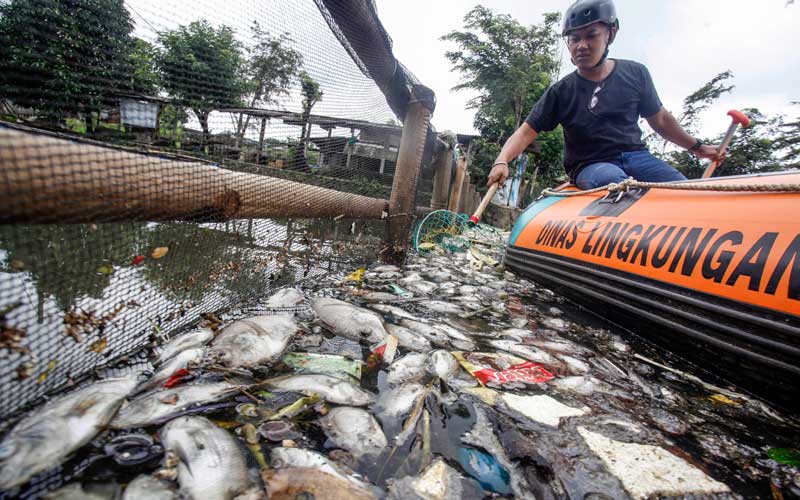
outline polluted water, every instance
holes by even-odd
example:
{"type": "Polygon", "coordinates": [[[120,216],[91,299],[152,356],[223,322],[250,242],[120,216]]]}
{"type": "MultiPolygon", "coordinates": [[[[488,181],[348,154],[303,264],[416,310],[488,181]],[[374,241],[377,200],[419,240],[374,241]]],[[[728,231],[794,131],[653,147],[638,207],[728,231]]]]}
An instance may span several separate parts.
{"type": "Polygon", "coordinates": [[[221,323],[196,325],[141,356],[147,358],[144,371],[131,369],[126,376],[88,381],[15,418],[0,442],[0,498],[36,499],[431,499],[442,500],[496,498],[543,499],[745,498],[800,499],[800,432],[794,417],[693,369],[685,361],[621,330],[616,330],[545,287],[503,270],[504,234],[476,232],[467,251],[452,252],[433,243],[400,266],[377,265],[330,277],[308,286],[275,290],[256,306],[220,315],[221,323]]]}

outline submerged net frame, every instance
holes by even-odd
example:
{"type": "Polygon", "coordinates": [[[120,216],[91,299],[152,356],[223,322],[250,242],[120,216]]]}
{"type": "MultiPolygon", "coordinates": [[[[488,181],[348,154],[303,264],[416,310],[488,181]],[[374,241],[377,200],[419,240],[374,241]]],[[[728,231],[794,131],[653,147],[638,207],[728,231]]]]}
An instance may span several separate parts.
{"type": "MultiPolygon", "coordinates": [[[[249,3],[233,0],[221,12],[214,2],[193,3],[190,9],[180,2],[89,0],[77,4],[55,0],[13,0],[2,7],[0,31],[0,353],[0,419],[6,421],[17,412],[105,367],[117,364],[143,348],[203,321],[214,323],[218,315],[233,309],[263,313],[260,304],[274,289],[347,272],[377,258],[382,248],[403,127],[416,79],[392,56],[391,43],[370,0],[309,0],[249,3]],[[300,59],[283,90],[257,99],[258,63],[273,71],[293,57],[300,59]],[[219,58],[233,51],[239,53],[236,64],[219,58]],[[147,89],[148,75],[161,82],[147,89]]],[[[411,189],[411,206],[428,204],[431,197],[431,132],[421,131],[428,139],[419,180],[411,189]]],[[[261,77],[265,89],[281,79],[261,77]]]]}

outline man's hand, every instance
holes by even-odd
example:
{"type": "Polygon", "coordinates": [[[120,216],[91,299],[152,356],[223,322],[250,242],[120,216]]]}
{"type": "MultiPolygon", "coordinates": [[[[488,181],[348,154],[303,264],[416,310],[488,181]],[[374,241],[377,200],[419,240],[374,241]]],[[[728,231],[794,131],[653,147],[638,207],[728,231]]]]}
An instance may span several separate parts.
{"type": "Polygon", "coordinates": [[[502,163],[494,165],[488,176],[487,186],[490,186],[495,183],[499,183],[500,187],[504,186],[504,184],[509,175],[509,170],[507,165],[502,163]]]}
{"type": "Polygon", "coordinates": [[[696,150],[692,151],[693,154],[699,158],[702,158],[712,160],[720,160],[724,157],[720,154],[718,145],[710,145],[704,144],[696,150]]]}

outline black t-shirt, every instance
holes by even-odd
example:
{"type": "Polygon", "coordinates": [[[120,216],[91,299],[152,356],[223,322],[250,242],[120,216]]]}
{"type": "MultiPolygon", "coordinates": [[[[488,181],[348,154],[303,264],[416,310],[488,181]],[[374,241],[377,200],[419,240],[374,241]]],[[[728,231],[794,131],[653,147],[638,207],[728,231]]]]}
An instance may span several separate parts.
{"type": "Polygon", "coordinates": [[[533,108],[526,121],[537,132],[551,131],[561,124],[564,130],[565,146],[565,169],[573,180],[581,168],[587,164],[601,161],[618,160],[620,153],[647,149],[642,140],[642,132],[638,124],[639,117],[650,117],[659,111],[662,105],[647,68],[640,63],[626,60],[615,60],[615,67],[603,82],[593,82],[581,76],[575,71],[551,86],[533,108]]]}

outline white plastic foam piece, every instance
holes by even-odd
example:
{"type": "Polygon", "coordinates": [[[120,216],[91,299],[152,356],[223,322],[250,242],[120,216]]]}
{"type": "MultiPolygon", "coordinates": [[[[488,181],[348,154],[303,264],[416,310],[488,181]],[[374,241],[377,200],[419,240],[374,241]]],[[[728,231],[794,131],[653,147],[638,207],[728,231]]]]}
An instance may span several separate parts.
{"type": "Polygon", "coordinates": [[[593,432],[583,427],[578,427],[578,431],[588,446],[604,463],[609,472],[618,478],[627,492],[634,498],[644,499],[656,494],[667,496],[694,494],[726,493],[730,491],[726,485],[712,479],[699,469],[682,459],[657,446],[615,441],[601,434],[593,432]]]}

